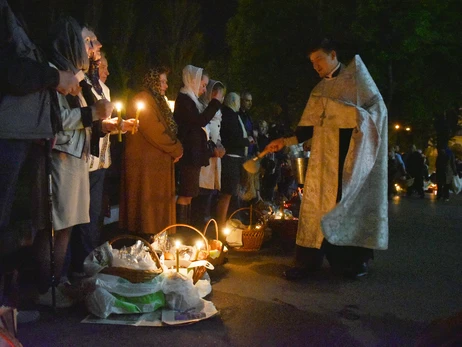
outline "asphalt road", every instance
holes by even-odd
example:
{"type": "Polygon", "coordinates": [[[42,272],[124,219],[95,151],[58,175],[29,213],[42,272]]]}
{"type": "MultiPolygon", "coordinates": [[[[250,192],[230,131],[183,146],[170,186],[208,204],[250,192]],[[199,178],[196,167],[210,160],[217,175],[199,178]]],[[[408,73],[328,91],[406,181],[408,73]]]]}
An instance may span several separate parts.
{"type": "Polygon", "coordinates": [[[83,307],[52,312],[42,311],[40,321],[19,326],[19,338],[24,346],[267,346],[413,346],[432,321],[449,317],[462,311],[462,258],[461,254],[462,236],[462,195],[452,196],[450,202],[438,202],[428,193],[425,199],[403,197],[389,202],[390,230],[389,250],[376,252],[368,277],[354,281],[335,276],[327,269],[315,277],[299,282],[287,282],[280,274],[292,263],[292,252],[283,251],[273,244],[266,245],[257,253],[230,252],[229,262],[212,273],[213,291],[209,298],[219,310],[219,315],[189,326],[160,328],[86,324],[79,323],[87,315],[83,307]]]}

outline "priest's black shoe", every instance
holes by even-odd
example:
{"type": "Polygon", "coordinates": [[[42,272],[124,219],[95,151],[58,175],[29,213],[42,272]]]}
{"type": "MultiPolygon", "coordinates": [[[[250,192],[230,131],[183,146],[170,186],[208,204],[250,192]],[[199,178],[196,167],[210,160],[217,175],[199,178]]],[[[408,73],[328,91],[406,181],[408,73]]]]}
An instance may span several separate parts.
{"type": "Polygon", "coordinates": [[[307,278],[311,276],[313,272],[306,268],[297,267],[293,267],[283,272],[283,276],[288,280],[293,281],[299,280],[307,278]]]}
{"type": "Polygon", "coordinates": [[[354,266],[350,269],[345,272],[345,275],[350,278],[354,279],[358,279],[367,275],[368,275],[369,270],[368,268],[368,264],[365,262],[358,265],[354,266]]]}

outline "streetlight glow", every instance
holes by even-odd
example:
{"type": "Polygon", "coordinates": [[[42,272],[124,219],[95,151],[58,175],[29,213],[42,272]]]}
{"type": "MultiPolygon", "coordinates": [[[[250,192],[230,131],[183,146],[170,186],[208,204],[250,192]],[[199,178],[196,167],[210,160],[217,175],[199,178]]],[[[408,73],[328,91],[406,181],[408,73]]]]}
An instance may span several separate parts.
{"type": "Polygon", "coordinates": [[[400,129],[400,125],[396,124],[395,127],[395,129],[398,129],[396,130],[400,129]]]}

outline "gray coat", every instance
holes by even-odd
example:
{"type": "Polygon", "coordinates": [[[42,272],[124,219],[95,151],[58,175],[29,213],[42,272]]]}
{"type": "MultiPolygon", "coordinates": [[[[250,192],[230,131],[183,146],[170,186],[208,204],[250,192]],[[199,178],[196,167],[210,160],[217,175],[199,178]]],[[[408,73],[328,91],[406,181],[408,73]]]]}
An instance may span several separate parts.
{"type": "Polygon", "coordinates": [[[7,139],[33,139],[52,138],[55,131],[60,128],[58,103],[54,89],[59,84],[59,74],[57,70],[49,66],[39,50],[29,38],[23,27],[10,8],[6,0],[0,0],[0,130],[0,138],[7,139]]]}

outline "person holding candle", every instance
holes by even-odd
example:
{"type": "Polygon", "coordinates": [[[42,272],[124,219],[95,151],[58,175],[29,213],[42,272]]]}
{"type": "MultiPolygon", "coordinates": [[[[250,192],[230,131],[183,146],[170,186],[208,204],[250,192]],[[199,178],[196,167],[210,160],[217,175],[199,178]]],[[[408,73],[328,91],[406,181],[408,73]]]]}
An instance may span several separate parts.
{"type": "Polygon", "coordinates": [[[175,103],[174,117],[178,125],[178,136],[184,147],[185,151],[183,158],[179,161],[179,189],[177,203],[177,221],[183,223],[190,224],[191,199],[199,195],[199,180],[201,167],[209,165],[209,159],[212,155],[207,145],[208,138],[206,133],[203,128],[209,123],[221,106],[223,98],[223,90],[219,89],[212,93],[212,98],[206,108],[198,99],[206,90],[207,85],[209,81],[208,75],[200,68],[188,64],[183,70],[183,86],[180,91],[175,103]]]}
{"type": "MultiPolygon", "coordinates": [[[[72,230],[71,240],[63,275],[67,275],[67,271],[76,275],[83,273],[83,263],[87,255],[94,249],[100,245],[100,229],[102,222],[102,216],[103,194],[106,172],[111,164],[110,141],[110,135],[119,132],[135,132],[137,128],[135,119],[120,120],[113,116],[100,122],[94,122],[92,128],[92,137],[90,143],[90,154],[88,160],[88,165],[90,184],[90,222],[76,225],[72,230]]],[[[87,45],[90,64],[89,70],[85,73],[85,78],[82,82],[82,94],[88,106],[92,105],[98,100],[110,100],[110,90],[100,78],[100,63],[105,62],[107,70],[107,58],[103,58],[100,50],[102,46],[92,29],[85,27],[82,31],[83,38],[87,45]]],[[[107,73],[102,76],[107,77],[107,73]]]]}
{"type": "MultiPolygon", "coordinates": [[[[81,92],[77,95],[73,95],[66,97],[57,93],[63,130],[57,133],[51,157],[52,189],[52,209],[53,227],[55,231],[55,262],[54,275],[56,279],[60,278],[72,226],[89,222],[89,210],[90,192],[87,160],[90,152],[90,130],[94,122],[109,118],[114,107],[108,100],[100,100],[88,107],[81,92]]],[[[90,45],[84,43],[82,28],[72,17],[63,17],[54,24],[51,31],[49,50],[49,57],[52,65],[64,71],[88,71],[90,45]]],[[[52,305],[50,286],[50,247],[48,230],[40,230],[34,241],[34,248],[39,269],[38,284],[38,303],[46,305],[52,305]]],[[[57,307],[67,307],[72,305],[72,300],[65,295],[60,285],[56,290],[57,307]]]]}
{"type": "Polygon", "coordinates": [[[127,114],[132,117],[138,114],[139,120],[139,132],[133,136],[127,137],[122,160],[120,210],[120,227],[132,233],[143,234],[148,239],[166,227],[175,223],[175,184],[174,163],[178,161],[183,154],[183,147],[177,136],[177,125],[165,97],[165,93],[168,87],[168,69],[164,67],[157,67],[149,70],[145,76],[143,82],[144,90],[138,93],[130,102],[127,109],[127,114]]]}

